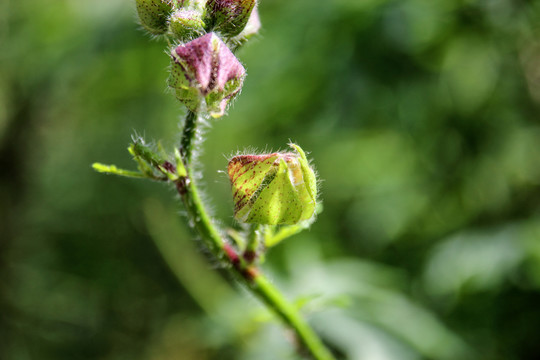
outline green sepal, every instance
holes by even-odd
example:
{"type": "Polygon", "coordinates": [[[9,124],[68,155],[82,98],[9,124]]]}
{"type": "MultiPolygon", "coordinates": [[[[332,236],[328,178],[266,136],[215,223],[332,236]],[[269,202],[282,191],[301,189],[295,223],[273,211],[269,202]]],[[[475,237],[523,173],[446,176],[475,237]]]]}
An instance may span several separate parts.
{"type": "Polygon", "coordinates": [[[314,172],[311,168],[307,159],[305,153],[298,145],[291,143],[290,146],[295,149],[300,156],[298,160],[301,168],[302,176],[305,186],[300,186],[298,187],[300,201],[304,204],[304,209],[300,220],[307,220],[311,218],[314,212],[316,206],[317,190],[317,182],[316,177],[314,172]]]}
{"type": "Polygon", "coordinates": [[[298,194],[289,178],[288,169],[287,165],[283,159],[280,159],[277,171],[272,180],[262,190],[251,206],[251,210],[246,220],[247,223],[271,224],[294,224],[298,222],[302,214],[302,206],[298,194]]]}
{"type": "MultiPolygon", "coordinates": [[[[278,156],[271,156],[264,160],[259,162],[253,162],[248,169],[244,171],[244,167],[236,168],[239,173],[236,177],[231,177],[231,181],[239,185],[233,187],[233,199],[235,203],[235,217],[241,221],[246,222],[247,216],[251,210],[250,201],[257,190],[259,184],[263,183],[263,181],[266,177],[268,183],[270,178],[274,173],[269,173],[269,172],[278,156]]],[[[229,177],[234,170],[229,163],[229,177]]]]}

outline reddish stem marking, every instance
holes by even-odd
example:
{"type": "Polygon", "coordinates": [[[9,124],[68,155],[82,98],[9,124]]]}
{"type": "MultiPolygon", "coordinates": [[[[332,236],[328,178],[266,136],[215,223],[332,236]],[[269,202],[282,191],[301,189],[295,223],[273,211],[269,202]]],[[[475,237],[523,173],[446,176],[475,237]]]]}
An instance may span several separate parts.
{"type": "Polygon", "coordinates": [[[233,247],[229,244],[225,243],[223,247],[224,251],[232,265],[241,275],[249,281],[253,281],[257,277],[259,273],[258,269],[254,266],[245,264],[240,258],[238,254],[233,247]]]}

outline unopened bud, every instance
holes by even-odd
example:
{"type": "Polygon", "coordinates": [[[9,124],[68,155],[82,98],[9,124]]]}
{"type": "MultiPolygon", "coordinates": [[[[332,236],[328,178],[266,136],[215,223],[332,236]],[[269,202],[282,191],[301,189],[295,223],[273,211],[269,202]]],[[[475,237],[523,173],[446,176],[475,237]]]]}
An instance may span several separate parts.
{"type": "Polygon", "coordinates": [[[210,33],[175,48],[172,52],[172,61],[171,74],[169,80],[169,86],[175,90],[177,98],[193,111],[197,111],[202,102],[206,105],[206,110],[214,117],[219,117],[223,115],[229,101],[237,95],[241,89],[246,70],[229,49],[214,33],[210,33]]]}
{"type": "Polygon", "coordinates": [[[166,33],[168,29],[168,20],[173,8],[173,0],[136,0],[136,6],[141,25],[153,35],[160,35],[166,33]]]}
{"type": "Polygon", "coordinates": [[[291,225],[311,218],[315,212],[317,191],[317,184],[316,177],[307,160],[304,152],[298,145],[289,144],[296,152],[276,153],[261,155],[242,155],[233,157],[228,164],[228,173],[232,187],[233,198],[235,206],[234,212],[235,218],[241,222],[272,225],[283,224],[291,225]]]}
{"type": "Polygon", "coordinates": [[[193,10],[179,9],[170,16],[169,23],[169,28],[172,34],[178,39],[183,42],[187,42],[203,34],[204,32],[204,24],[201,13],[199,11],[193,10]]]}
{"type": "Polygon", "coordinates": [[[214,30],[222,34],[226,37],[233,37],[241,33],[244,29],[257,2],[256,0],[208,0],[206,4],[207,22],[214,27],[214,30]]]}

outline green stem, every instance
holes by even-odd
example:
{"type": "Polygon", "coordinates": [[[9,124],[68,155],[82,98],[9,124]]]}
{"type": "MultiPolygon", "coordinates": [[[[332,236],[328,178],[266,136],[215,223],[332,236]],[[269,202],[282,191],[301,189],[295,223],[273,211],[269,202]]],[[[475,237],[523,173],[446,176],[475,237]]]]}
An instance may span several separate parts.
{"type": "Polygon", "coordinates": [[[184,124],[183,129],[183,134],[182,134],[180,151],[184,160],[184,164],[187,169],[191,168],[191,164],[193,151],[197,128],[199,122],[197,113],[190,110],[188,110],[184,124]]]}
{"type": "Polygon", "coordinates": [[[249,284],[254,293],[280,317],[284,323],[293,329],[304,348],[307,349],[314,359],[321,360],[334,360],[333,356],[325,346],[314,331],[299,313],[297,308],[287,301],[278,289],[270,283],[266,277],[261,274],[254,278],[253,282],[249,284]]]}
{"type": "Polygon", "coordinates": [[[256,267],[238,255],[234,249],[224,241],[221,232],[208,214],[200,196],[200,193],[193,179],[193,173],[192,158],[198,122],[198,116],[195,112],[189,111],[185,120],[180,149],[187,176],[176,180],[177,189],[182,198],[187,210],[189,218],[207,246],[218,259],[223,259],[231,265],[228,269],[256,296],[265,304],[288,326],[295,332],[301,345],[315,360],[333,360],[334,358],[327,349],[314,331],[300,315],[297,309],[288,302],[285,298],[256,267]]]}
{"type": "Polygon", "coordinates": [[[182,198],[190,219],[190,223],[194,226],[211,252],[220,260],[223,256],[223,242],[221,234],[219,230],[210,217],[201,199],[199,190],[194,181],[194,173],[192,163],[192,157],[198,122],[198,117],[196,113],[188,110],[182,135],[180,151],[187,175],[186,177],[179,178],[176,182],[177,189],[182,198]]]}

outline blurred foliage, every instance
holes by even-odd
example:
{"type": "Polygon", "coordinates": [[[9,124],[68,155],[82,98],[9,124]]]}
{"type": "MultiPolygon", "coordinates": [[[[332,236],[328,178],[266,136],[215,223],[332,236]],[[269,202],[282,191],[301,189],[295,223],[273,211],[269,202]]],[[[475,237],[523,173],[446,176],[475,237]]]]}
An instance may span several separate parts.
{"type": "MultiPolygon", "coordinates": [[[[227,116],[213,124],[201,156],[207,195],[224,224],[233,224],[230,188],[225,174],[226,156],[247,147],[279,149],[291,139],[310,152],[322,180],[324,210],[313,227],[278,246],[268,254],[265,268],[291,299],[298,299],[309,319],[342,359],[536,359],[540,357],[540,124],[540,1],[515,0],[347,0],[309,1],[263,0],[260,5],[263,33],[238,53],[249,72],[243,91],[227,116]]],[[[97,160],[130,168],[130,158],[125,149],[134,132],[172,147],[178,139],[178,122],[183,111],[165,87],[167,59],[163,45],[137,29],[133,2],[128,0],[5,0],[0,3],[0,347],[0,360],[53,359],[153,359],[293,359],[295,347],[281,327],[250,298],[218,274],[183,221],[181,207],[174,193],[160,184],[105,176],[93,172],[89,164],[97,160]]]]}

